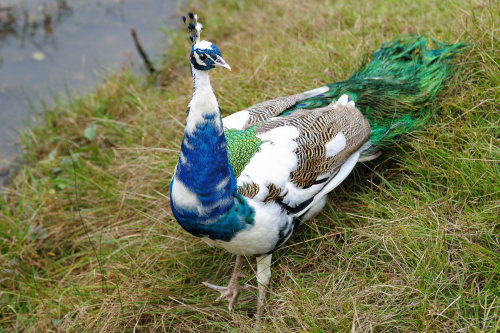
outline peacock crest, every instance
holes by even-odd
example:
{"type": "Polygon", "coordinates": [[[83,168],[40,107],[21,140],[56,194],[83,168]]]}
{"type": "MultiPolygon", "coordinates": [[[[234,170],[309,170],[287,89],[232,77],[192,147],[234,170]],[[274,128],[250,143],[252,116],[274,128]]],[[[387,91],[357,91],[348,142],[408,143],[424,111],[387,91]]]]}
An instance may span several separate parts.
{"type": "Polygon", "coordinates": [[[201,37],[202,24],[198,22],[198,15],[191,12],[188,12],[188,17],[184,16],[182,18],[184,23],[186,23],[190,34],[190,39],[193,44],[193,45],[201,41],[201,37]],[[187,22],[189,18],[189,23],[187,23],[187,22]]]}

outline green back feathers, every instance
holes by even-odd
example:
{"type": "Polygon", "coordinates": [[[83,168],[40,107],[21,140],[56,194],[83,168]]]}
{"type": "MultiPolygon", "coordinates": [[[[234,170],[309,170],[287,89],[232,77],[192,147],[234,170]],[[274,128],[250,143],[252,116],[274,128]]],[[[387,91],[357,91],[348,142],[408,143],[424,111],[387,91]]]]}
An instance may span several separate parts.
{"type": "Polygon", "coordinates": [[[244,168],[249,162],[250,160],[257,151],[262,142],[260,139],[255,136],[255,126],[254,126],[244,130],[229,129],[224,132],[227,143],[227,150],[229,162],[233,169],[235,178],[238,178],[244,168]]]}
{"type": "Polygon", "coordinates": [[[346,94],[355,101],[357,107],[369,120],[372,133],[370,139],[374,145],[382,145],[390,143],[392,138],[397,135],[408,132],[423,124],[431,113],[426,106],[436,95],[442,86],[443,82],[451,76],[451,66],[448,61],[467,46],[462,43],[448,45],[436,42],[439,48],[431,50],[426,48],[426,39],[421,36],[408,36],[397,37],[393,42],[384,43],[380,49],[373,53],[373,60],[363,66],[347,80],[329,85],[330,91],[303,101],[292,109],[287,110],[284,114],[290,114],[296,109],[311,109],[328,105],[334,99],[338,99],[341,95],[346,94]]]}

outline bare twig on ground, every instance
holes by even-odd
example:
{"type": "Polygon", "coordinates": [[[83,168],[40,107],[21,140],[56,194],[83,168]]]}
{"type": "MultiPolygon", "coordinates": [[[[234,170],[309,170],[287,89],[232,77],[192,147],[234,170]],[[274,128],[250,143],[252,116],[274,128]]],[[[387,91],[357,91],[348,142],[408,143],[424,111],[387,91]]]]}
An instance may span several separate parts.
{"type": "Polygon", "coordinates": [[[150,73],[151,74],[152,74],[156,71],[154,67],[150,61],[147,55],[141,45],[136,32],[135,27],[131,27],[131,34],[135,45],[137,50],[144,62],[146,66],[150,73]]]}

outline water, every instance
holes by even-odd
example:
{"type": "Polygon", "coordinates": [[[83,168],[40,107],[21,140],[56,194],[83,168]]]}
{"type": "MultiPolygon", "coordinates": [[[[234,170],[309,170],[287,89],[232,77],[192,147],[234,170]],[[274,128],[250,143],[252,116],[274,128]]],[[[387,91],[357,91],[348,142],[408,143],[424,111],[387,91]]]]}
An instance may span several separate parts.
{"type": "Polygon", "coordinates": [[[118,68],[122,65],[132,62],[142,66],[142,60],[138,55],[130,34],[130,27],[134,25],[142,45],[151,59],[164,47],[163,33],[159,29],[166,27],[172,27],[179,24],[180,20],[177,14],[178,0],[7,0],[0,1],[0,168],[15,155],[18,130],[22,129],[33,120],[41,98],[50,103],[54,95],[65,95],[68,90],[81,92],[94,86],[108,67],[118,68]]]}

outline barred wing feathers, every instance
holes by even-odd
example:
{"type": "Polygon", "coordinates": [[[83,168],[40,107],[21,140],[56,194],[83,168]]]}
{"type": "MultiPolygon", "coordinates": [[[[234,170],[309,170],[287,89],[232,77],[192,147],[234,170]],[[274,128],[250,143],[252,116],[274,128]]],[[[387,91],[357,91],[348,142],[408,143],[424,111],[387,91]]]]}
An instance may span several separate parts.
{"type": "Polygon", "coordinates": [[[294,95],[281,97],[256,104],[244,110],[235,113],[223,118],[223,124],[226,129],[244,130],[274,117],[278,116],[301,101],[326,92],[330,89],[326,86],[322,87],[294,95]]]}

